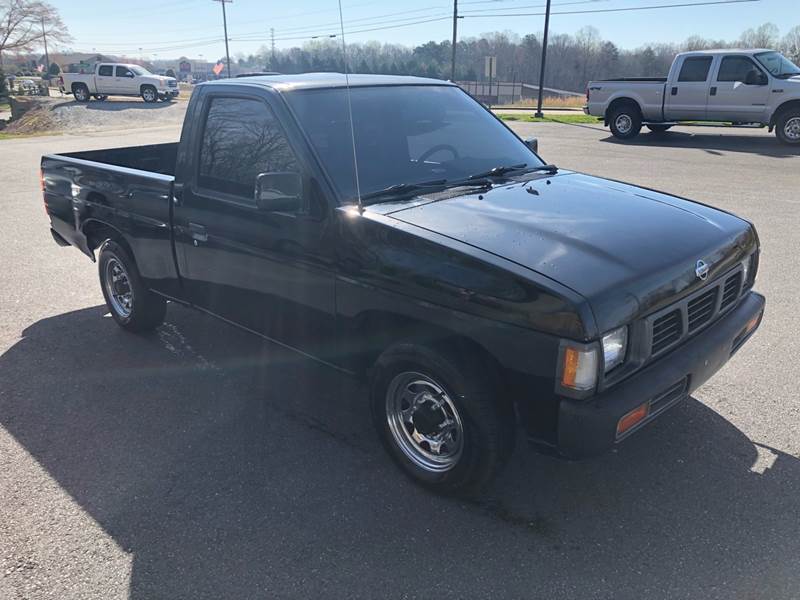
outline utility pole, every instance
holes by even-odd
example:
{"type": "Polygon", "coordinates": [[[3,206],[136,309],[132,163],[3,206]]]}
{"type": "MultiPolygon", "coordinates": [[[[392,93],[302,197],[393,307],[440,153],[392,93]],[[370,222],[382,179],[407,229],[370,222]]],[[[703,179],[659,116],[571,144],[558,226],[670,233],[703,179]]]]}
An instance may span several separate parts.
{"type": "Polygon", "coordinates": [[[232,3],[233,0],[214,0],[212,1],[219,2],[222,6],[223,22],[224,30],[226,53],[226,57],[228,74],[228,78],[232,77],[231,76],[231,67],[229,49],[227,26],[226,13],[225,3],[232,3]]]}
{"type": "Polygon", "coordinates": [[[45,72],[49,75],[50,66],[49,55],[47,45],[45,23],[44,17],[42,17],[41,21],[43,38],[46,64],[45,67],[45,72]]]}
{"type": "Polygon", "coordinates": [[[270,27],[271,45],[271,53],[270,70],[275,70],[275,29],[270,27]]]}
{"type": "Polygon", "coordinates": [[[456,60],[457,38],[458,7],[458,1],[454,0],[453,17],[453,24],[452,49],[451,68],[451,82],[455,82],[456,76],[456,60]]]}
{"type": "Polygon", "coordinates": [[[545,22],[540,69],[538,97],[537,110],[534,117],[541,118],[543,117],[542,109],[544,80],[546,64],[546,56],[548,41],[548,37],[550,14],[551,0],[547,0],[545,22]]]}

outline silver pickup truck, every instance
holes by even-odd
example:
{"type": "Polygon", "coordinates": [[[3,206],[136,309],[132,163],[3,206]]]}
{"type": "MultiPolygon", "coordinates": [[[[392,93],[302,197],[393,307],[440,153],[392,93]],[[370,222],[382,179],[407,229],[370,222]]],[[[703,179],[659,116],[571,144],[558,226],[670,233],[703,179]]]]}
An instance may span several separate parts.
{"type": "Polygon", "coordinates": [[[777,138],[785,144],[800,145],[800,68],[778,52],[770,50],[725,50],[690,51],[676,55],[667,78],[630,78],[589,82],[587,89],[587,103],[583,112],[603,119],[617,139],[635,138],[644,124],[653,132],[664,132],[672,126],[687,121],[729,122],[735,125],[756,124],[775,130],[777,138]]]}

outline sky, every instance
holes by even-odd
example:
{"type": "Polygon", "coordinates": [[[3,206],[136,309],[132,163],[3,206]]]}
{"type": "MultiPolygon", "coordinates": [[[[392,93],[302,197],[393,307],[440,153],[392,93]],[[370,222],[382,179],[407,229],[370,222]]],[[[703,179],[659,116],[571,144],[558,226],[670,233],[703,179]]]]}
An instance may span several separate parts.
{"type": "MultiPolygon", "coordinates": [[[[187,56],[213,61],[225,54],[221,3],[216,0],[48,0],[58,9],[74,40],[70,46],[72,50],[122,55],[150,60],[187,56]]],[[[779,26],[782,34],[800,22],[799,0],[761,0],[731,4],[606,13],[560,14],[556,13],[694,3],[705,0],[552,0],[551,33],[573,33],[585,25],[595,26],[602,38],[610,40],[622,48],[634,48],[650,43],[682,41],[693,34],[715,39],[736,39],[743,30],[770,21],[779,26]]],[[[292,2],[263,0],[230,0],[226,7],[231,55],[249,54],[270,43],[270,28],[275,30],[276,47],[283,48],[302,45],[310,36],[337,33],[339,28],[338,0],[296,0],[292,2]]],[[[405,0],[398,2],[359,0],[342,0],[347,43],[375,40],[412,46],[430,40],[441,41],[452,38],[452,0],[405,0]]],[[[522,35],[543,31],[544,16],[536,15],[498,17],[499,14],[542,13],[545,0],[459,0],[459,10],[466,18],[459,20],[459,38],[474,37],[486,32],[509,31],[522,35]]]]}

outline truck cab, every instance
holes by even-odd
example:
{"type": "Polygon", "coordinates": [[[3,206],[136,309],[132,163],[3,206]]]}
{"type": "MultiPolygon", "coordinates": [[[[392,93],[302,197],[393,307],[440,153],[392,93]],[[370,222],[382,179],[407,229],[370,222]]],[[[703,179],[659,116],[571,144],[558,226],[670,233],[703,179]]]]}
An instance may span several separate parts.
{"type": "Polygon", "coordinates": [[[66,91],[73,94],[77,102],[88,102],[92,97],[96,100],[106,100],[110,95],[121,96],[141,96],[145,102],[156,102],[160,100],[169,101],[180,95],[176,78],[155,75],[139,65],[120,63],[96,63],[90,74],[63,73],[61,86],[66,91]]]}

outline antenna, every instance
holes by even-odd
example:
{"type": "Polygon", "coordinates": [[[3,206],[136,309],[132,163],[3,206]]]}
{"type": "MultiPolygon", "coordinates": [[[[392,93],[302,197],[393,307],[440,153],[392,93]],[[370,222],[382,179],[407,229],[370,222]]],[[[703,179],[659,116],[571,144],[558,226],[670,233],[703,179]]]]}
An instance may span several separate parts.
{"type": "Polygon", "coordinates": [[[349,72],[343,20],[342,5],[341,0],[338,0],[343,55],[344,61],[344,71],[346,86],[346,93],[352,145],[357,199],[359,212],[363,214],[363,208],[361,196],[358,163],[356,147],[350,86],[349,81],[349,72]]]}

